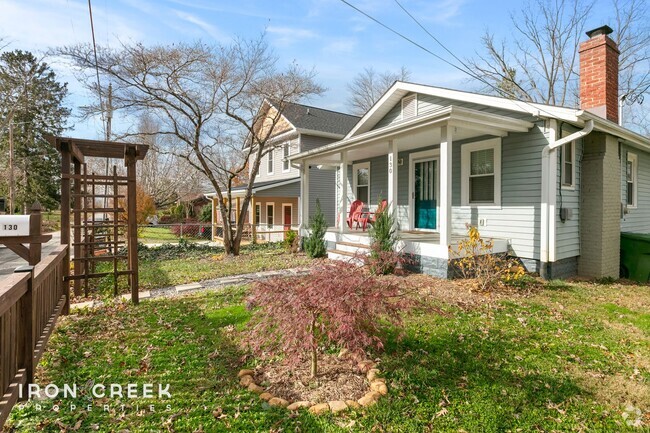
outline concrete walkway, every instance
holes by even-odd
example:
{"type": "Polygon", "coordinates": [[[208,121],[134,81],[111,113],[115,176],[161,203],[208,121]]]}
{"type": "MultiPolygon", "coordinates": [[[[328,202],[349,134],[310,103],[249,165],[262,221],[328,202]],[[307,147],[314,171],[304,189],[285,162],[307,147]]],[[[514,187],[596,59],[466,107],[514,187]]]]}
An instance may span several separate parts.
{"type": "MultiPolygon", "coordinates": [[[[150,291],[144,291],[140,292],[139,300],[145,300],[163,297],[172,297],[194,292],[205,290],[220,290],[232,286],[237,286],[274,277],[283,277],[305,275],[309,273],[311,269],[302,267],[303,268],[293,268],[281,270],[276,270],[236,275],[224,277],[192,283],[155,289],[150,291]]],[[[103,301],[95,300],[91,301],[71,304],[71,309],[92,308],[101,307],[104,303],[103,301]]],[[[122,300],[128,301],[132,298],[130,294],[121,295],[122,300]]]]}

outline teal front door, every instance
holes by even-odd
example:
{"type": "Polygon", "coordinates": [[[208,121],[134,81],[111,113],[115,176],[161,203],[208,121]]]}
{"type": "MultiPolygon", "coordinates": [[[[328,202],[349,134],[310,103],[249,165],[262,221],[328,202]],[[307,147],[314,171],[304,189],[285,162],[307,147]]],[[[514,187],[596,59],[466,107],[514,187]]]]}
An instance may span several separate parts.
{"type": "Polygon", "coordinates": [[[436,199],[438,168],[438,162],[436,158],[422,161],[416,161],[414,165],[414,183],[413,187],[414,209],[414,229],[420,229],[433,230],[437,229],[437,204],[436,199]]]}

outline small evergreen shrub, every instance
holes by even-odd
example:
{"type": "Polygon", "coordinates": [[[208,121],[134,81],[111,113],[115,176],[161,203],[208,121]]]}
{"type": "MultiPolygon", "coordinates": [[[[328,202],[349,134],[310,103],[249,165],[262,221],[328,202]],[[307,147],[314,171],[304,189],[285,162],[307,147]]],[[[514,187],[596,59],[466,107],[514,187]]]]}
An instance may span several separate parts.
{"type": "Polygon", "coordinates": [[[309,224],[309,228],[310,232],[304,241],[304,249],[309,258],[316,258],[325,257],[327,254],[325,236],[328,226],[324,215],[321,208],[318,198],[316,201],[316,210],[314,214],[310,219],[309,224]]]}
{"type": "Polygon", "coordinates": [[[400,260],[400,255],[395,250],[395,246],[398,240],[395,228],[395,216],[386,208],[376,214],[376,218],[369,230],[369,234],[371,239],[370,249],[370,253],[367,259],[367,263],[372,274],[379,275],[390,274],[394,272],[400,260]]]}

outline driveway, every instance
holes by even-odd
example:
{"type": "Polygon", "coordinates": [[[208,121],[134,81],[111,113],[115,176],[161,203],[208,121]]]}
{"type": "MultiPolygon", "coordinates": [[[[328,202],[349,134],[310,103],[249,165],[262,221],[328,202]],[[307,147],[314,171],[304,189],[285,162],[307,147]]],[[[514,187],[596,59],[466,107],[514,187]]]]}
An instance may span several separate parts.
{"type": "MultiPolygon", "coordinates": [[[[3,245],[0,244],[0,275],[4,275],[13,273],[15,268],[28,264],[26,260],[24,260],[3,245]]],[[[42,246],[42,257],[48,255],[54,248],[60,244],[60,232],[54,232],[50,241],[42,246]]]]}

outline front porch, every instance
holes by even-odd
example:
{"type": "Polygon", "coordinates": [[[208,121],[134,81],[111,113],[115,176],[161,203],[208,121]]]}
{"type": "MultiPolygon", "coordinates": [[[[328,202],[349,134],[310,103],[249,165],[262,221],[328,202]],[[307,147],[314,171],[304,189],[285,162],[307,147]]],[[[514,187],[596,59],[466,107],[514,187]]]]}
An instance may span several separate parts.
{"type": "MultiPolygon", "coordinates": [[[[512,132],[526,132],[533,125],[529,122],[452,106],[427,115],[354,135],[312,154],[305,154],[300,160],[302,164],[302,198],[310,193],[304,186],[309,180],[308,166],[337,171],[336,198],[338,205],[337,224],[327,235],[330,249],[346,252],[358,245],[369,245],[368,234],[347,223],[352,203],[362,202],[366,211],[374,211],[382,198],[387,200],[389,212],[394,213],[400,240],[398,248],[404,252],[434,262],[435,267],[446,269],[450,245],[453,249],[466,234],[466,225],[487,226],[487,218],[479,217],[486,210],[501,218],[501,139],[512,132]]],[[[508,239],[489,236],[494,238],[494,252],[508,252],[508,239]]],[[[309,217],[308,209],[301,205],[302,228],[309,217]]]]}

